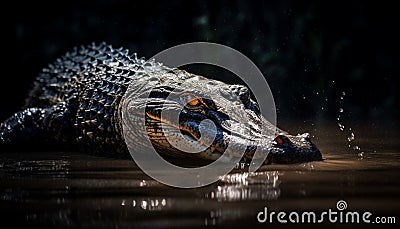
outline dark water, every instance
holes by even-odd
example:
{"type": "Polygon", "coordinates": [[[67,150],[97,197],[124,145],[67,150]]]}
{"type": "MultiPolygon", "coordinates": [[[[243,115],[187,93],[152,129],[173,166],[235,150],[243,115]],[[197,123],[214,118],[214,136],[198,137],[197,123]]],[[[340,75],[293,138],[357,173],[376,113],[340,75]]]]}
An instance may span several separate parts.
{"type": "MultiPolygon", "coordinates": [[[[2,216],[14,224],[25,224],[38,227],[77,228],[83,227],[100,228],[182,228],[205,227],[232,228],[265,228],[280,225],[275,218],[274,225],[258,223],[256,216],[265,206],[270,211],[298,211],[310,211],[321,212],[330,209],[337,210],[336,203],[340,200],[346,200],[348,211],[372,212],[371,221],[377,216],[389,217],[394,215],[398,225],[400,208],[400,172],[399,133],[396,125],[383,126],[361,125],[357,128],[356,140],[352,144],[361,147],[359,151],[348,147],[344,134],[335,126],[315,127],[314,140],[323,153],[325,161],[291,165],[276,165],[266,166],[256,173],[234,173],[222,178],[220,182],[202,188],[192,189],[181,189],[168,187],[157,182],[144,175],[130,160],[120,160],[90,156],[78,153],[65,152],[1,153],[0,174],[0,196],[2,216]]],[[[340,223],[332,224],[325,220],[329,226],[376,226],[376,224],[348,224],[340,223]]],[[[313,226],[310,224],[296,224],[302,226],[313,226]]],[[[393,223],[385,225],[393,227],[393,223]]]]}

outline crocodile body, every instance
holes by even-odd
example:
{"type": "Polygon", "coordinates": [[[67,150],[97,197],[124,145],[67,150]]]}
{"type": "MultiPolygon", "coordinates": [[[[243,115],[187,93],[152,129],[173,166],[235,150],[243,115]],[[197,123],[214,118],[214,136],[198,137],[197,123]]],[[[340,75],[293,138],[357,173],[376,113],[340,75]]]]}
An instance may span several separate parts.
{"type": "MultiPolygon", "coordinates": [[[[126,139],[123,132],[121,111],[124,103],[135,102],[139,97],[133,95],[139,90],[149,90],[150,97],[145,105],[145,122],[147,135],[156,149],[177,155],[184,153],[172,146],[165,138],[161,130],[161,123],[171,123],[161,117],[160,111],[174,108],[176,104],[182,103],[182,100],[169,98],[171,94],[176,94],[178,98],[188,98],[182,105],[184,107],[178,127],[195,147],[202,145],[199,127],[201,120],[209,118],[217,124],[216,136],[210,147],[194,157],[209,160],[216,160],[231,143],[234,149],[247,151],[242,160],[251,159],[257,147],[269,153],[267,163],[294,163],[322,159],[320,152],[310,139],[308,134],[293,136],[273,126],[261,116],[257,104],[251,99],[247,87],[239,85],[229,85],[179,70],[166,67],[154,62],[147,62],[129,54],[128,50],[116,49],[109,45],[103,43],[99,45],[93,44],[85,47],[77,48],[61,57],[44,69],[36,79],[27,99],[25,108],[11,117],[1,124],[0,140],[2,144],[14,144],[34,142],[76,144],[81,150],[100,153],[118,157],[129,155],[126,141],[135,142],[135,139],[126,139]],[[221,108],[235,96],[241,101],[239,108],[248,115],[251,121],[247,134],[230,124],[233,119],[221,108]],[[214,100],[198,97],[219,89],[223,90],[214,100]],[[272,133],[279,133],[271,137],[261,133],[261,128],[270,128],[272,133]]],[[[202,134],[207,135],[207,129],[202,134]]],[[[132,130],[134,133],[141,130],[132,130]]]]}

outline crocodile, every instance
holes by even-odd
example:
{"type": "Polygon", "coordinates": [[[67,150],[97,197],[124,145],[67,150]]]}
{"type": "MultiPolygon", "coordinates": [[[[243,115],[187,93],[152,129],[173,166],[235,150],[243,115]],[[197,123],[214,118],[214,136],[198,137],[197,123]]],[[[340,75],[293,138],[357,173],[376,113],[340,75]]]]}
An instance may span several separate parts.
{"type": "MultiPolygon", "coordinates": [[[[297,163],[322,160],[322,156],[319,150],[311,140],[308,133],[293,135],[274,126],[261,115],[259,107],[246,85],[232,85],[174,68],[170,68],[154,61],[147,61],[123,48],[115,48],[103,42],[75,48],[44,68],[35,80],[27,98],[25,107],[2,123],[0,129],[0,141],[3,146],[38,143],[44,147],[49,144],[69,145],[88,153],[104,154],[114,157],[125,157],[128,153],[127,141],[142,144],[135,137],[136,132],[145,132],[151,143],[160,154],[197,160],[215,161],[222,155],[230,145],[231,158],[240,155],[243,162],[249,162],[253,157],[257,149],[268,154],[263,164],[279,163],[277,164],[297,163]],[[173,126],[168,118],[161,115],[162,111],[180,109],[178,125],[174,125],[187,140],[178,144],[189,144],[193,147],[203,148],[200,153],[188,154],[171,143],[172,134],[167,139],[163,130],[173,126]],[[132,136],[124,135],[122,114],[123,104],[135,104],[143,107],[145,129],[131,129],[132,136]],[[215,125],[212,132],[205,128],[200,131],[201,121],[209,118],[215,125]],[[245,126],[236,124],[239,113],[246,115],[249,121],[245,126]],[[138,90],[148,92],[148,97],[139,101],[138,90]],[[207,137],[214,139],[209,146],[205,146],[207,137]],[[227,104],[233,108],[227,113],[227,104]],[[213,92],[213,98],[206,96],[213,92]],[[245,151],[243,155],[235,151],[245,151]]],[[[133,112],[130,117],[140,116],[133,112]]]]}

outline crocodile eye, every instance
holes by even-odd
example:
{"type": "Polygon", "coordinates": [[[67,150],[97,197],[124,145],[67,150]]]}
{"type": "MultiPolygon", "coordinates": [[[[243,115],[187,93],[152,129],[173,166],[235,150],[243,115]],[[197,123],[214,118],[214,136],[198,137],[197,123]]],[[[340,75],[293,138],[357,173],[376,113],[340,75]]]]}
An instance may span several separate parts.
{"type": "Polygon", "coordinates": [[[278,145],[283,145],[286,141],[286,140],[282,135],[278,135],[274,140],[278,145]]]}
{"type": "Polygon", "coordinates": [[[189,100],[188,105],[193,106],[197,106],[202,102],[198,99],[194,99],[190,101],[189,100]]]}
{"type": "Polygon", "coordinates": [[[200,98],[195,95],[189,94],[185,94],[181,97],[181,101],[187,109],[197,109],[201,107],[203,105],[205,105],[201,98],[200,98]]]}

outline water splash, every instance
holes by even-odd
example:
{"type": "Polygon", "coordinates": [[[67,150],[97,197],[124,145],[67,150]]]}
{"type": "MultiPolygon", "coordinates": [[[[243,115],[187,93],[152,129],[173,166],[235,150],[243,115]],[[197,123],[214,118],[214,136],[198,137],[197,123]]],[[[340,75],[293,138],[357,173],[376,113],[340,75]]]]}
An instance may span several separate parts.
{"type": "Polygon", "coordinates": [[[338,122],[338,124],[337,122],[338,126],[341,131],[344,131],[345,127],[344,125],[338,122]]]}
{"type": "MultiPolygon", "coordinates": [[[[348,133],[347,137],[348,147],[352,149],[357,152],[357,155],[359,159],[363,159],[364,155],[364,153],[358,145],[354,144],[354,143],[356,139],[355,135],[350,126],[348,129],[348,133]]],[[[346,92],[343,91],[341,94],[339,102],[339,106],[337,118],[336,117],[338,127],[340,131],[344,132],[346,128],[341,119],[342,119],[342,115],[344,115],[345,110],[343,105],[343,101],[345,97],[346,93],[346,92]]]]}
{"type": "Polygon", "coordinates": [[[353,132],[351,133],[350,134],[347,138],[348,142],[351,142],[355,140],[355,136],[353,132]]]}

